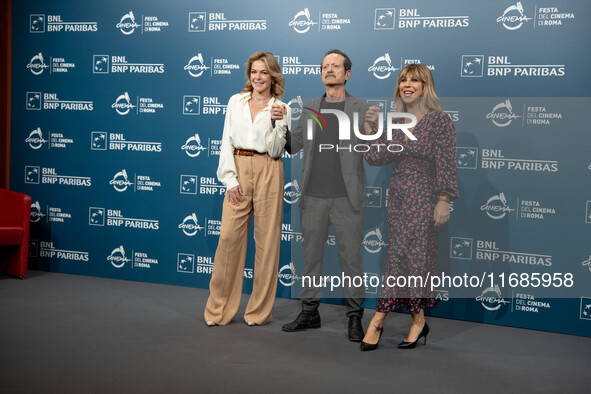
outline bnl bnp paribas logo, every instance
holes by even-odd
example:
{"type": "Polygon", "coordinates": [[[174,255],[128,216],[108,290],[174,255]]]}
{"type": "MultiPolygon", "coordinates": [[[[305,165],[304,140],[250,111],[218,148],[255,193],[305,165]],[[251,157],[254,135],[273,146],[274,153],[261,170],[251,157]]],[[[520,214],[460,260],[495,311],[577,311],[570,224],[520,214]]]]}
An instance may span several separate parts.
{"type": "Polygon", "coordinates": [[[526,16],[524,9],[520,1],[508,7],[504,10],[503,14],[496,19],[497,23],[501,23],[505,29],[512,31],[521,28],[524,24],[533,19],[526,16]]]}
{"type": "Polygon", "coordinates": [[[225,115],[227,110],[227,104],[221,104],[219,97],[209,96],[183,95],[183,104],[182,115],[225,115]]]}
{"type": "Polygon", "coordinates": [[[318,22],[313,21],[310,12],[308,8],[303,8],[305,9],[296,13],[293,18],[289,23],[289,26],[293,28],[296,33],[302,34],[307,33],[314,25],[318,25],[318,22]]]}
{"type": "Polygon", "coordinates": [[[61,32],[94,32],[98,31],[98,22],[64,22],[61,15],[30,14],[30,33],[61,32]]]}
{"type": "Polygon", "coordinates": [[[395,8],[376,8],[375,11],[374,26],[374,30],[393,30],[395,27],[395,8]]]}
{"type": "Polygon", "coordinates": [[[514,64],[510,57],[505,55],[500,56],[496,55],[490,56],[480,55],[462,55],[461,59],[460,76],[464,78],[476,77],[479,78],[484,76],[489,77],[528,77],[547,78],[562,77],[566,75],[566,68],[565,64],[540,64],[540,62],[536,62],[532,64],[527,61],[519,60],[514,64]],[[485,62],[487,67],[485,72],[485,62]]]}
{"type": "Polygon", "coordinates": [[[457,146],[457,163],[458,169],[477,169],[478,158],[479,148],[475,147],[463,147],[457,146]]]}

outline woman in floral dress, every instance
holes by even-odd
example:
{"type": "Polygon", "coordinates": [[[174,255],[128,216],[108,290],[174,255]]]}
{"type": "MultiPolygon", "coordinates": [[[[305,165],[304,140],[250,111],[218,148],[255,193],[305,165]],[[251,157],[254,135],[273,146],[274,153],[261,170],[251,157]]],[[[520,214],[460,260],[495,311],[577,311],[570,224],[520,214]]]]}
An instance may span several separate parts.
{"type": "MultiPolygon", "coordinates": [[[[400,130],[394,130],[391,142],[382,137],[365,156],[369,164],[379,166],[395,163],[389,188],[388,209],[389,243],[387,264],[384,277],[385,282],[377,304],[376,310],[361,346],[362,351],[376,349],[383,330],[383,323],[388,313],[400,307],[406,308],[411,313],[411,326],[407,337],[399,344],[398,348],[414,348],[420,338],[426,339],[429,329],[424,317],[424,307],[433,307],[435,302],[429,283],[416,283],[406,280],[411,276],[419,276],[425,281],[436,273],[438,228],[449,220],[450,214],[449,203],[458,197],[457,176],[456,136],[455,129],[449,116],[441,110],[440,101],[435,92],[433,78],[428,68],[421,64],[409,64],[400,71],[394,95],[397,111],[409,113],[417,118],[416,126],[408,129],[417,140],[412,140],[400,130]],[[400,144],[404,149],[390,149],[397,152],[391,152],[382,146],[378,151],[377,144],[400,144]]],[[[369,110],[366,119],[377,128],[377,110],[369,110]]],[[[412,118],[398,118],[394,123],[410,123],[412,118]]]]}

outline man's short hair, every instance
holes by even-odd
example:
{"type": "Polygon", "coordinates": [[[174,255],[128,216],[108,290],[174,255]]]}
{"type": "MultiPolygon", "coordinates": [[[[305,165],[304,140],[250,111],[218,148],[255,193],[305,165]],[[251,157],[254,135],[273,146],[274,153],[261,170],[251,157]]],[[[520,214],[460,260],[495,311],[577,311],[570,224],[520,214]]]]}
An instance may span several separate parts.
{"type": "Polygon", "coordinates": [[[345,72],[352,69],[352,63],[349,57],[343,52],[337,49],[333,49],[326,52],[325,57],[331,54],[338,54],[344,57],[344,64],[345,72]]]}

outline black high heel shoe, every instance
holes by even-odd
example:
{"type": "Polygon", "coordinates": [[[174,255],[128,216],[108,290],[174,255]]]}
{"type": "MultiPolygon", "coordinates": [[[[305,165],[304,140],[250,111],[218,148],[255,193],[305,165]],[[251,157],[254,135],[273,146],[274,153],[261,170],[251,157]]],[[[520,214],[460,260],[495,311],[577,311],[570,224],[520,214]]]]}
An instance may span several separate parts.
{"type": "Polygon", "coordinates": [[[414,342],[410,342],[402,341],[402,342],[398,344],[398,348],[403,349],[410,349],[415,348],[419,340],[423,337],[424,337],[424,343],[426,346],[427,336],[429,332],[429,328],[427,323],[426,321],[421,332],[418,337],[414,342]]]}
{"type": "Polygon", "coordinates": [[[378,328],[376,325],[373,325],[376,331],[380,332],[379,333],[378,341],[374,344],[370,344],[362,341],[360,347],[361,351],[368,351],[377,349],[380,340],[383,333],[383,326],[378,328]]]}

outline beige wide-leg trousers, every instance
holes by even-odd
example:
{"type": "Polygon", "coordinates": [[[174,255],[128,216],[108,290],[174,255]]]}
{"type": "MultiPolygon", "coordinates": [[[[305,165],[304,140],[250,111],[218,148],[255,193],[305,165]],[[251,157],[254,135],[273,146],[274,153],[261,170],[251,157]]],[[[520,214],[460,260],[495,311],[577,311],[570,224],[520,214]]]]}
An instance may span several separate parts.
{"type": "Polygon", "coordinates": [[[214,261],[214,265],[210,285],[210,295],[205,308],[204,316],[206,321],[212,321],[220,325],[227,325],[236,314],[239,306],[242,292],[248,232],[252,215],[255,215],[255,246],[254,279],[252,291],[244,316],[245,321],[261,325],[271,321],[273,304],[276,294],[283,210],[284,174],[282,159],[274,159],[266,155],[234,156],[240,184],[245,195],[239,205],[233,205],[224,197],[220,237],[214,261]]]}

